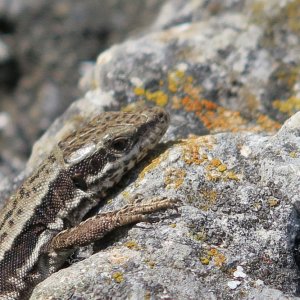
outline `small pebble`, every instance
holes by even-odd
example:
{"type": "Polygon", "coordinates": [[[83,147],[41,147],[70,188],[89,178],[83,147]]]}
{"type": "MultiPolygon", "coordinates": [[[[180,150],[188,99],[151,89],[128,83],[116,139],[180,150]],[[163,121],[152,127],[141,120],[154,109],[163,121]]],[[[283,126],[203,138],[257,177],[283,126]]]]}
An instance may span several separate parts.
{"type": "Polygon", "coordinates": [[[243,272],[243,268],[241,266],[237,266],[237,269],[233,274],[235,278],[244,278],[248,276],[243,272]]]}
{"type": "Polygon", "coordinates": [[[239,281],[235,280],[233,281],[229,281],[227,284],[230,289],[235,289],[242,283],[239,281]]]}

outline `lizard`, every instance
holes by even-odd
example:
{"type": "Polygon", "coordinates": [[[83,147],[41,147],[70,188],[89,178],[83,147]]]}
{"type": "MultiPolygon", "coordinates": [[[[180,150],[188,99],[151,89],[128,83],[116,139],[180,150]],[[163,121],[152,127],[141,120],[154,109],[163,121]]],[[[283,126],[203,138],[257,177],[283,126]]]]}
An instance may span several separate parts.
{"type": "Polygon", "coordinates": [[[176,207],[176,201],[165,198],[160,199],[154,198],[149,201],[128,204],[118,210],[98,214],[84,220],[85,215],[105,197],[108,190],[116,185],[124,174],[144,158],[149,151],[155,147],[169,126],[169,115],[163,108],[153,107],[131,112],[105,112],[98,115],[57,143],[51,152],[29,177],[25,180],[8,200],[0,213],[0,299],[7,300],[28,299],[36,285],[61,268],[67,259],[77,247],[92,243],[118,227],[142,221],[146,221],[149,214],[161,210],[176,207]]]}

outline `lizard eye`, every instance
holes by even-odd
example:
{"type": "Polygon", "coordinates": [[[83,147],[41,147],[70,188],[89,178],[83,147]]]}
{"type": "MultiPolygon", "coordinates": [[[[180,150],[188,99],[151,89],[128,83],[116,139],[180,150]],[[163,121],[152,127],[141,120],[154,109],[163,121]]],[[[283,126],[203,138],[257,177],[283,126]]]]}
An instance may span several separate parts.
{"type": "Polygon", "coordinates": [[[131,144],[131,140],[128,138],[123,137],[119,137],[112,141],[111,145],[111,150],[114,152],[124,152],[128,150],[130,148],[131,144]]]}
{"type": "Polygon", "coordinates": [[[87,185],[83,177],[79,174],[76,174],[71,178],[75,186],[79,189],[85,191],[87,190],[87,185]]]}

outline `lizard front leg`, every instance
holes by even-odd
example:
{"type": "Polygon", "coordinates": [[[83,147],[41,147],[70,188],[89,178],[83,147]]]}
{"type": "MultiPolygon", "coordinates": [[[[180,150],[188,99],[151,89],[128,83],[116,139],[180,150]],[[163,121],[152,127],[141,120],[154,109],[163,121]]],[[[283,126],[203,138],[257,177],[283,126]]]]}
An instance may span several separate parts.
{"type": "Polygon", "coordinates": [[[147,215],[160,210],[177,207],[177,202],[169,199],[159,200],[156,199],[149,202],[137,205],[135,204],[125,206],[119,210],[105,213],[101,213],[82,222],[77,226],[63,231],[56,235],[52,240],[50,244],[50,249],[56,252],[63,251],[63,250],[77,247],[87,245],[101,238],[116,228],[126,225],[147,220],[147,215]]]}

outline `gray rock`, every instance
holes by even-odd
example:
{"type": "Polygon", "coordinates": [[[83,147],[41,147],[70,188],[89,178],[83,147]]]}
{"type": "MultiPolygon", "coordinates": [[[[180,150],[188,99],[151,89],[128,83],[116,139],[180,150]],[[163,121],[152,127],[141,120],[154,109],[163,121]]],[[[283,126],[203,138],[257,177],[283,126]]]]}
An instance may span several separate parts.
{"type": "MultiPolygon", "coordinates": [[[[162,145],[159,150],[135,171],[130,174],[130,178],[138,178],[132,182],[116,197],[105,206],[104,210],[116,209],[127,203],[134,194],[142,194],[147,198],[156,195],[181,199],[182,203],[178,213],[170,211],[158,215],[160,220],[154,223],[141,223],[117,232],[104,241],[105,249],[85,260],[74,264],[48,278],[36,288],[31,299],[96,299],[100,298],[139,299],[146,297],[154,299],[297,299],[293,295],[298,288],[298,273],[292,251],[295,247],[295,235],[299,228],[299,215],[293,204],[299,200],[299,176],[300,168],[299,147],[300,111],[286,122],[276,135],[270,135],[243,133],[227,133],[191,138],[175,143],[167,148],[162,145]]],[[[99,242],[98,249],[103,249],[103,243],[99,242]]]]}
{"type": "MultiPolygon", "coordinates": [[[[98,57],[97,62],[82,78],[79,86],[87,95],[71,106],[50,128],[34,148],[32,156],[24,172],[25,178],[48,153],[57,141],[80,125],[82,121],[105,109],[117,109],[150,104],[165,106],[171,113],[172,122],[162,145],[137,168],[126,176],[100,211],[117,209],[129,202],[136,193],[151,199],[155,195],[181,199],[182,205],[178,210],[157,214],[157,222],[143,223],[116,231],[92,247],[81,249],[70,260],[71,266],[52,275],[35,289],[32,299],[164,299],[299,299],[294,295],[299,295],[300,229],[299,179],[300,169],[300,112],[299,64],[300,42],[297,1],[240,1],[230,0],[196,1],[172,0],[165,4],[149,32],[108,49],[98,57]]],[[[45,85],[42,95],[58,94],[51,85],[45,85]]]]}

